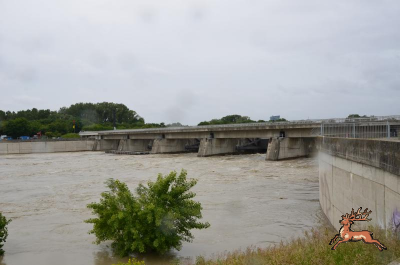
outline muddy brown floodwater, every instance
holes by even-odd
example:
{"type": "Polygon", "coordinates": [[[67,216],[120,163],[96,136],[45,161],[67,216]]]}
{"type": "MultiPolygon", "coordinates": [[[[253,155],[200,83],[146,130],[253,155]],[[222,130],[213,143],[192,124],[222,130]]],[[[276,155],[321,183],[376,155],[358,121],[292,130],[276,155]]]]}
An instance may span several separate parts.
{"type": "Polygon", "coordinates": [[[154,255],[140,256],[148,265],[157,264],[167,264],[175,259],[186,261],[193,259],[200,254],[209,257],[217,254],[238,249],[245,249],[250,246],[269,246],[302,234],[304,230],[309,229],[319,223],[318,180],[317,160],[310,158],[273,162],[265,160],[265,154],[260,154],[199,158],[194,154],[126,156],[106,154],[97,152],[15,155],[0,156],[0,211],[13,221],[9,224],[9,237],[4,247],[6,254],[0,261],[0,265],[19,265],[24,264],[59,265],[76,264],[110,265],[127,259],[112,256],[109,242],[98,245],[92,244],[95,236],[87,234],[92,226],[82,221],[92,216],[90,210],[85,207],[90,202],[99,201],[101,192],[106,190],[104,183],[110,177],[125,181],[132,190],[140,183],[155,180],[158,173],[166,174],[173,170],[179,171],[183,168],[188,171],[188,177],[199,179],[198,184],[193,188],[197,195],[195,199],[201,202],[204,209],[202,221],[208,221],[212,226],[205,230],[193,230],[195,238],[192,243],[184,243],[182,251],[171,251],[168,255],[160,256],[154,255]]]}

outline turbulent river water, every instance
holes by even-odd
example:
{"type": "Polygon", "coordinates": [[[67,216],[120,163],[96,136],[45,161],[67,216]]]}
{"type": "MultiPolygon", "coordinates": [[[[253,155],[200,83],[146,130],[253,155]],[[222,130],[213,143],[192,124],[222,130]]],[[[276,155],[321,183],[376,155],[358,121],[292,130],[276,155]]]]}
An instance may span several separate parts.
{"type": "Polygon", "coordinates": [[[138,184],[156,179],[158,173],[166,174],[173,170],[179,171],[183,168],[188,171],[188,177],[199,179],[198,183],[193,189],[197,195],[195,199],[201,202],[203,207],[203,221],[208,221],[212,226],[205,230],[193,230],[195,238],[192,243],[184,243],[182,251],[173,251],[163,256],[152,255],[138,256],[148,264],[167,264],[177,258],[186,263],[199,255],[213,257],[226,251],[243,250],[250,246],[263,247],[296,237],[319,223],[318,180],[317,160],[309,158],[273,162],[265,160],[265,154],[258,154],[199,158],[194,154],[128,156],[107,154],[99,152],[73,153],[10,155],[0,156],[0,212],[13,221],[9,224],[9,236],[4,248],[6,254],[0,261],[0,265],[19,265],[23,264],[62,265],[72,264],[83,265],[109,265],[128,259],[113,257],[109,242],[98,245],[92,244],[95,237],[87,233],[92,227],[82,221],[93,216],[86,205],[91,202],[99,201],[101,192],[106,190],[104,183],[108,178],[116,178],[127,183],[132,192],[138,184]]]}

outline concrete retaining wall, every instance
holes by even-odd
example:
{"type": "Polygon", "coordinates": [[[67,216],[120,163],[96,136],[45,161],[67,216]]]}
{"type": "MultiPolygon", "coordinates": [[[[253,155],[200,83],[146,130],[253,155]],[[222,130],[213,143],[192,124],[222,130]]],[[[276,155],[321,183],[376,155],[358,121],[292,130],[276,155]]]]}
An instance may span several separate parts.
{"type": "Polygon", "coordinates": [[[75,141],[46,141],[14,142],[9,142],[5,141],[0,142],[0,154],[19,154],[42,153],[65,152],[84,151],[92,151],[94,144],[95,140],[88,140],[86,141],[79,140],[75,141]]]}
{"type": "Polygon", "coordinates": [[[333,138],[326,138],[324,139],[319,139],[319,171],[320,203],[323,210],[326,215],[335,228],[339,229],[340,226],[339,221],[342,215],[350,212],[353,207],[356,211],[359,207],[367,208],[373,211],[370,217],[373,221],[361,224],[365,226],[370,224],[379,226],[386,229],[390,227],[395,212],[400,210],[400,176],[399,172],[400,146],[400,142],[395,142],[378,140],[333,138]]]}

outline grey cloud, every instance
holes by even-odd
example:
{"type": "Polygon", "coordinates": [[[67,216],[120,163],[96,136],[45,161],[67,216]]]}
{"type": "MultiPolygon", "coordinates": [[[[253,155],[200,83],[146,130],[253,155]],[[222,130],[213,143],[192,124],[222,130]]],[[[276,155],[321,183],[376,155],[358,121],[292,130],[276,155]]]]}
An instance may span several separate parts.
{"type": "Polygon", "coordinates": [[[119,66],[124,70],[129,70],[129,71],[135,68],[136,63],[136,59],[133,53],[122,53],[118,55],[116,59],[119,66]]]}
{"type": "Polygon", "coordinates": [[[147,8],[143,10],[138,14],[143,22],[146,23],[150,24],[156,22],[158,18],[158,13],[156,9],[152,8],[147,8]]]}
{"type": "Polygon", "coordinates": [[[0,101],[2,109],[17,110],[35,107],[54,109],[80,101],[111,101],[120,102],[135,110],[149,122],[179,122],[190,124],[235,113],[249,116],[254,119],[266,119],[273,114],[279,114],[289,119],[341,117],[354,112],[379,115],[399,113],[400,82],[398,73],[400,69],[400,33],[395,25],[400,25],[400,2],[393,0],[372,1],[262,0],[241,1],[181,0],[164,1],[152,0],[143,2],[124,0],[113,3],[103,0],[91,2],[73,0],[66,2],[46,0],[37,1],[20,0],[16,1],[0,1],[0,93],[11,91],[26,98],[12,98],[0,101]],[[54,90],[71,92],[61,97],[54,90]]]}

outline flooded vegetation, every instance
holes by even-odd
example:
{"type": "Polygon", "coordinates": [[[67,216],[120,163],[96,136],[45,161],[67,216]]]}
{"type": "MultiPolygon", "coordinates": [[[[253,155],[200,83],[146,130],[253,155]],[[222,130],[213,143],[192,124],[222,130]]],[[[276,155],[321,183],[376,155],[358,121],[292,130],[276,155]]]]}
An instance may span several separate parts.
{"type": "Polygon", "coordinates": [[[183,168],[188,171],[188,177],[198,179],[198,183],[192,190],[197,193],[195,200],[200,201],[203,207],[203,220],[210,223],[211,227],[205,230],[192,230],[195,237],[193,243],[184,243],[181,251],[174,251],[162,256],[149,254],[137,257],[149,264],[165,264],[175,260],[192,261],[199,255],[210,258],[225,252],[240,249],[245,250],[248,246],[263,247],[271,246],[298,236],[302,236],[304,231],[316,226],[319,222],[318,181],[317,160],[309,158],[272,162],[265,160],[265,154],[260,154],[199,158],[194,154],[128,156],[107,154],[96,152],[75,153],[9,155],[0,157],[0,209],[4,215],[13,220],[9,226],[9,236],[4,248],[6,254],[0,261],[0,265],[35,264],[81,264],[108,265],[129,259],[113,256],[108,243],[97,245],[91,244],[96,238],[88,233],[92,226],[83,222],[92,216],[90,209],[85,208],[88,203],[99,201],[101,192],[106,190],[104,183],[108,178],[115,178],[125,182],[132,191],[141,183],[156,179],[158,173],[166,174],[173,170],[179,171],[183,168]]]}

